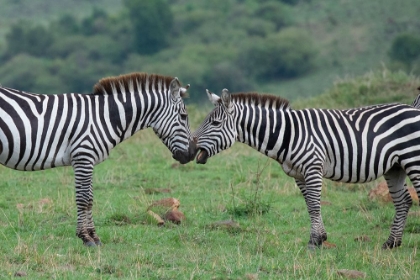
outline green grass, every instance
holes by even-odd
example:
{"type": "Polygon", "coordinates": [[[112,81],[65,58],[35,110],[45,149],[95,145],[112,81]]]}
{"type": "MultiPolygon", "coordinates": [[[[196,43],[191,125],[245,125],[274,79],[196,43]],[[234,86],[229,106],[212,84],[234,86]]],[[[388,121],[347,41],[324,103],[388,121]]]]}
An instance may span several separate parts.
{"type": "MultiPolygon", "coordinates": [[[[213,158],[205,165],[178,165],[150,129],[141,132],[115,148],[109,159],[95,168],[94,181],[94,216],[96,227],[104,245],[96,248],[86,248],[75,235],[76,213],[74,198],[73,173],[70,167],[37,172],[20,172],[1,167],[0,172],[0,190],[3,194],[0,199],[0,278],[13,278],[16,272],[25,272],[29,279],[268,279],[340,279],[337,269],[353,269],[365,272],[368,279],[413,279],[419,274],[417,248],[420,241],[418,217],[410,216],[401,248],[391,251],[379,249],[387,237],[394,212],[392,205],[367,200],[368,190],[376,184],[346,185],[325,182],[322,200],[331,203],[323,206],[323,215],[330,242],[336,244],[337,248],[308,251],[306,247],[309,236],[309,219],[304,201],[292,179],[285,175],[278,164],[244,145],[238,144],[213,158]],[[172,196],[182,201],[180,209],[186,216],[186,221],[178,226],[170,224],[159,228],[144,214],[151,201],[172,196]],[[239,228],[213,227],[213,223],[231,219],[239,223],[239,228]],[[146,195],[145,188],[172,188],[172,193],[146,195]],[[371,242],[358,242],[353,239],[363,235],[369,236],[371,242]],[[259,211],[250,206],[268,206],[267,211],[259,211]],[[257,210],[244,213],[244,208],[257,210]]],[[[415,207],[411,211],[419,213],[415,207]]]]}
{"type": "MultiPolygon", "coordinates": [[[[207,165],[179,165],[171,157],[170,153],[150,130],[145,130],[115,148],[109,159],[96,167],[94,177],[94,216],[96,227],[104,245],[96,248],[86,248],[75,235],[76,209],[74,199],[73,172],[71,168],[61,168],[36,172],[20,172],[0,167],[0,235],[0,279],[14,278],[15,273],[25,273],[28,279],[282,279],[341,279],[337,272],[341,269],[350,269],[365,272],[367,279],[415,279],[420,275],[417,250],[420,240],[420,210],[414,206],[408,219],[401,247],[392,251],[379,249],[387,238],[394,213],[393,205],[367,200],[368,193],[377,183],[347,185],[325,181],[321,200],[326,202],[322,209],[329,242],[336,244],[335,248],[310,251],[306,248],[309,237],[310,223],[304,200],[291,178],[287,177],[276,162],[239,143],[208,161],[207,165]],[[169,224],[160,228],[146,214],[147,207],[155,200],[173,196],[181,201],[181,210],[188,218],[179,226],[169,224]],[[153,188],[170,188],[172,193],[146,194],[145,190],[153,188]],[[218,221],[236,221],[240,227],[214,226],[218,221]],[[354,241],[361,236],[369,237],[369,242],[354,241]]],[[[409,101],[415,93],[410,91],[418,82],[418,78],[385,70],[369,73],[356,79],[343,79],[321,97],[292,103],[292,107],[320,106],[333,107],[393,101],[409,101]]],[[[192,129],[196,128],[211,107],[193,107],[188,107],[192,129]]]]}

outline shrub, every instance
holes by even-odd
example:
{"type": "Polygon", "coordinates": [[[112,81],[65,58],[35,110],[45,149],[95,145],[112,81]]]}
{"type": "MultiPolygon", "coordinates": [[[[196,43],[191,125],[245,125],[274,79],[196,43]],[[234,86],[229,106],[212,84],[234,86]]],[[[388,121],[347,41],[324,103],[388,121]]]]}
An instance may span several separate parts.
{"type": "Polygon", "coordinates": [[[75,16],[67,14],[64,14],[55,21],[52,22],[49,29],[52,32],[61,36],[59,37],[64,37],[68,35],[77,34],[82,31],[81,30],[80,26],[75,16]]]}
{"type": "MultiPolygon", "coordinates": [[[[205,77],[205,83],[207,88],[211,91],[213,91],[219,94],[223,88],[227,88],[231,92],[242,92],[251,91],[255,88],[254,81],[245,75],[242,70],[233,64],[229,62],[221,62],[216,64],[211,68],[209,73],[205,77]]],[[[203,91],[203,97],[205,96],[203,91]]]]}
{"type": "Polygon", "coordinates": [[[43,56],[47,55],[49,47],[54,41],[53,35],[44,27],[40,25],[33,26],[28,23],[21,22],[16,24],[12,25],[11,29],[6,35],[7,46],[6,55],[10,57],[17,54],[24,53],[35,56],[43,56]]]}
{"type": "Polygon", "coordinates": [[[386,69],[370,72],[360,77],[342,79],[337,81],[332,88],[320,95],[309,99],[296,101],[292,103],[292,107],[297,109],[305,107],[318,108],[351,108],[369,105],[397,102],[411,104],[415,98],[419,93],[417,89],[420,84],[420,78],[407,74],[402,71],[393,72],[385,68],[386,69]]]}
{"type": "Polygon", "coordinates": [[[246,72],[260,80],[270,80],[284,78],[292,78],[303,75],[313,68],[316,51],[313,46],[311,39],[305,32],[299,29],[289,28],[267,37],[268,38],[253,41],[246,46],[239,56],[239,64],[246,69],[246,72]]]}
{"type": "Polygon", "coordinates": [[[153,54],[166,47],[173,22],[173,16],[171,12],[170,7],[165,0],[144,1],[142,0],[124,0],[124,4],[128,12],[134,31],[135,43],[136,51],[141,54],[153,54]]]}
{"type": "Polygon", "coordinates": [[[271,1],[261,4],[257,9],[254,14],[255,17],[260,18],[273,22],[278,30],[291,24],[291,20],[290,15],[290,10],[288,6],[278,2],[271,1]]]}
{"type": "Polygon", "coordinates": [[[396,37],[393,41],[389,53],[389,55],[392,60],[396,60],[404,63],[409,65],[420,56],[420,36],[408,34],[401,34],[396,37]]]}
{"type": "Polygon", "coordinates": [[[33,57],[27,54],[18,54],[0,67],[0,85],[30,92],[50,94],[59,92],[55,91],[60,87],[61,81],[52,75],[54,69],[52,63],[42,59],[33,57]]]}
{"type": "Polygon", "coordinates": [[[260,19],[256,18],[255,19],[251,21],[245,18],[238,20],[238,22],[239,28],[244,29],[247,33],[247,35],[252,36],[266,37],[269,34],[274,33],[276,29],[276,25],[272,22],[264,19],[260,19]]]}

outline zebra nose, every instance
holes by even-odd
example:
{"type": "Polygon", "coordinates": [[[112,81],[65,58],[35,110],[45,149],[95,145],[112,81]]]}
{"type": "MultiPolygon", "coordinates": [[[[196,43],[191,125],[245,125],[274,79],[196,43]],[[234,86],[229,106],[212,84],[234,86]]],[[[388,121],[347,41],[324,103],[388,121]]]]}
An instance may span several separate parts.
{"type": "Polygon", "coordinates": [[[192,138],[194,143],[197,143],[198,142],[198,138],[199,137],[195,136],[192,138]]]}

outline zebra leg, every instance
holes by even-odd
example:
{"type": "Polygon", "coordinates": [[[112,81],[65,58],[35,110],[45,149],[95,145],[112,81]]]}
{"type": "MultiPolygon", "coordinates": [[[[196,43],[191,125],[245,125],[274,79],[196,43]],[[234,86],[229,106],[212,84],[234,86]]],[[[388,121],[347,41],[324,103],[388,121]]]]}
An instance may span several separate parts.
{"type": "Polygon", "coordinates": [[[308,249],[315,249],[316,247],[320,247],[327,237],[321,214],[321,207],[320,203],[322,183],[322,174],[318,168],[313,168],[307,172],[305,176],[305,183],[303,188],[303,183],[299,186],[302,192],[306,202],[311,222],[310,239],[308,243],[308,249]]]}
{"type": "MultiPolygon", "coordinates": [[[[308,205],[309,205],[308,203],[306,191],[306,186],[305,182],[301,181],[302,180],[295,179],[295,181],[301,192],[305,200],[307,206],[308,205]]],[[[319,217],[319,225],[318,229],[320,233],[322,241],[322,242],[327,240],[327,233],[326,233],[322,218],[321,214],[319,217]]]]}
{"type": "Polygon", "coordinates": [[[411,196],[408,191],[405,183],[406,173],[402,168],[398,166],[394,166],[394,167],[385,174],[384,173],[384,178],[386,179],[390,194],[393,200],[394,205],[396,212],[392,226],[390,235],[387,241],[383,244],[382,249],[389,249],[397,247],[401,245],[403,232],[405,225],[409,209],[412,205],[412,201],[411,196]]]}
{"type": "Polygon", "coordinates": [[[75,175],[76,196],[77,214],[77,229],[76,233],[78,237],[82,239],[82,240],[86,246],[95,246],[96,244],[100,244],[100,238],[96,235],[92,217],[92,211],[93,197],[92,186],[93,166],[92,162],[79,160],[73,163],[73,167],[75,175]]]}
{"type": "Polygon", "coordinates": [[[92,213],[93,199],[93,193],[92,191],[92,195],[89,201],[87,213],[87,229],[90,237],[93,238],[94,241],[96,245],[102,245],[102,244],[99,237],[96,233],[95,227],[94,225],[92,213]]]}

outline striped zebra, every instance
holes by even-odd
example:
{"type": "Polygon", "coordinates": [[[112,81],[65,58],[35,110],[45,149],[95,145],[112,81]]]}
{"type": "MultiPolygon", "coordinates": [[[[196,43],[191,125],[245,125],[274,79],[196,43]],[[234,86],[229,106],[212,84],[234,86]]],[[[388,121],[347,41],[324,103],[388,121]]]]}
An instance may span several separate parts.
{"type": "Polygon", "coordinates": [[[92,216],[93,193],[92,186],[93,167],[107,158],[112,148],[141,129],[151,127],[157,135],[173,154],[173,158],[182,163],[186,163],[194,158],[193,149],[190,143],[190,132],[186,109],[182,99],[186,94],[187,87],[182,87],[177,78],[142,73],[129,74],[101,79],[95,86],[92,94],[58,94],[54,95],[36,94],[4,87],[0,88],[0,163],[10,168],[25,171],[42,170],[62,166],[72,166],[75,174],[76,203],[77,207],[77,235],[88,246],[101,245],[100,239],[96,233],[92,216]]]}
{"type": "Polygon", "coordinates": [[[344,110],[316,109],[292,110],[287,100],[275,96],[252,93],[246,94],[242,93],[230,94],[224,88],[221,97],[207,91],[208,97],[215,107],[207,116],[199,128],[192,134],[197,150],[196,163],[205,164],[208,158],[230,147],[237,141],[247,144],[267,156],[279,162],[286,174],[294,178],[306,202],[311,224],[308,248],[312,249],[320,246],[328,238],[322,220],[320,203],[322,182],[323,178],[350,183],[362,183],[372,181],[383,175],[386,180],[395,206],[396,212],[388,240],[383,244],[383,248],[393,248],[401,245],[403,231],[409,209],[413,203],[405,185],[405,177],[409,177],[418,194],[420,193],[420,111],[411,106],[400,104],[387,104],[344,110]]]}
{"type": "MultiPolygon", "coordinates": [[[[418,95],[412,103],[411,106],[416,107],[414,108],[419,108],[420,110],[420,94],[418,94],[418,95]]],[[[417,89],[420,90],[420,87],[417,89]]]]}

